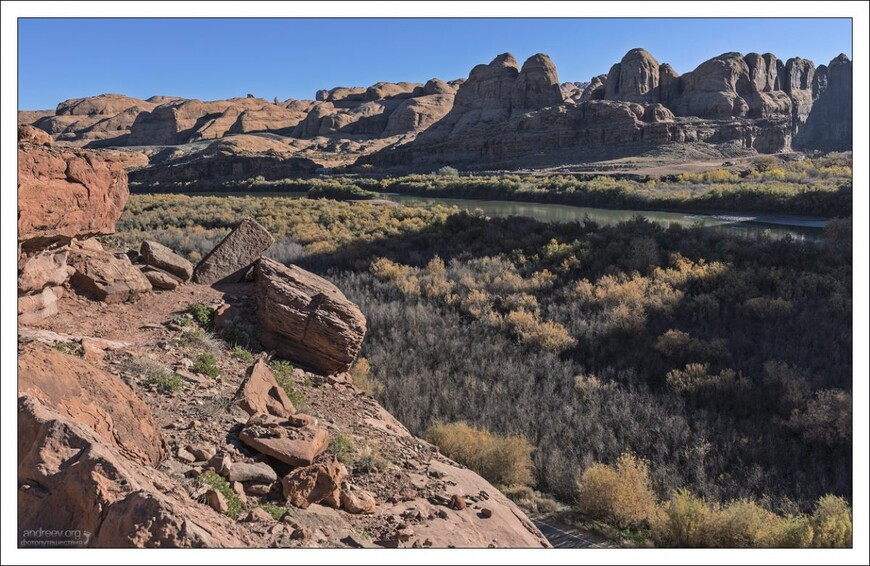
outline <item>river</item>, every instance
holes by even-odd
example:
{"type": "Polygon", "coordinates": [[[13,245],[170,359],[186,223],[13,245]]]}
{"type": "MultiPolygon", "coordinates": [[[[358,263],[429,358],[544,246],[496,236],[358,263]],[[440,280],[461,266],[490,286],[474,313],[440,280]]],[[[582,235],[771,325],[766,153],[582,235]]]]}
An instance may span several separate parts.
{"type": "MultiPolygon", "coordinates": [[[[545,222],[564,222],[583,221],[586,217],[602,225],[613,225],[639,216],[667,227],[674,223],[687,227],[696,225],[733,235],[751,237],[764,234],[776,240],[788,236],[800,241],[816,241],[821,240],[827,219],[777,215],[721,212],[716,214],[704,214],[695,212],[613,209],[582,207],[569,205],[514,201],[424,197],[383,192],[374,202],[388,201],[393,203],[427,207],[438,205],[450,207],[455,206],[464,210],[479,210],[491,217],[505,217],[522,216],[545,222]]],[[[305,198],[306,192],[206,192],[202,193],[188,193],[192,196],[263,197],[305,198]]]]}

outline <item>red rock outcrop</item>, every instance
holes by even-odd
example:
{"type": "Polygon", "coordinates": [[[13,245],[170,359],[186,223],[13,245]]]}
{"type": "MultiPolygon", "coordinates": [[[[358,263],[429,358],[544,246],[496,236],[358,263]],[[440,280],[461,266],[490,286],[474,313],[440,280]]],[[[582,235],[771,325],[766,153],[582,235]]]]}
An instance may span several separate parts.
{"type": "Polygon", "coordinates": [[[296,413],[295,408],[282,387],[277,383],[271,370],[265,360],[261,359],[250,367],[236,394],[239,406],[250,415],[261,413],[286,418],[296,413]]]}
{"type": "Polygon", "coordinates": [[[644,49],[636,48],[631,50],[623,57],[621,61],[613,66],[608,74],[605,85],[605,98],[609,100],[617,100],[640,103],[659,102],[660,67],[658,61],[644,49]]]}
{"type": "Polygon", "coordinates": [[[105,161],[96,153],[84,150],[39,146],[26,141],[19,143],[18,160],[18,241],[24,249],[40,249],[54,242],[67,242],[74,238],[83,238],[114,233],[115,225],[128,198],[127,175],[119,164],[105,161]]]}
{"type": "Polygon", "coordinates": [[[18,389],[20,395],[28,395],[67,418],[91,429],[107,443],[112,445],[126,458],[144,465],[155,467],[167,456],[167,449],[159,426],[148,407],[130,387],[119,378],[104,371],[84,360],[61,352],[44,344],[33,342],[18,352],[18,389]]]}
{"type": "Polygon", "coordinates": [[[79,293],[91,299],[111,303],[136,301],[140,296],[152,290],[152,285],[142,271],[132,264],[127,255],[98,250],[72,249],[69,255],[68,262],[73,270],[70,281],[73,288],[79,293]]]}
{"type": "Polygon", "coordinates": [[[515,111],[521,111],[525,109],[538,109],[562,103],[563,99],[557,71],[552,61],[547,55],[539,53],[526,60],[521,69],[514,84],[511,102],[511,109],[515,111]]]}
{"type": "Polygon", "coordinates": [[[155,470],[129,459],[114,444],[84,424],[59,411],[51,409],[33,396],[19,397],[18,410],[18,528],[20,544],[27,546],[46,542],[73,547],[119,548],[124,547],[237,547],[245,544],[231,521],[196,503],[178,490],[168,490],[164,477],[155,470]],[[60,538],[43,534],[46,530],[64,533],[60,538]]]}

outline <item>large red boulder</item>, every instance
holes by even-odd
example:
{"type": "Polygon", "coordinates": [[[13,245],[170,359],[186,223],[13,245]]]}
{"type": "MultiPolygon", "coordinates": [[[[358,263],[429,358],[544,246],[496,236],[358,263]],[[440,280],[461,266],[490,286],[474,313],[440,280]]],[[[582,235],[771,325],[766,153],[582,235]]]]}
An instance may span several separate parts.
{"type": "Polygon", "coordinates": [[[84,150],[36,145],[39,139],[27,135],[19,142],[18,161],[18,241],[24,249],[40,249],[53,242],[115,233],[115,226],[129,195],[126,173],[120,164],[103,160],[97,153],[84,150]]]}

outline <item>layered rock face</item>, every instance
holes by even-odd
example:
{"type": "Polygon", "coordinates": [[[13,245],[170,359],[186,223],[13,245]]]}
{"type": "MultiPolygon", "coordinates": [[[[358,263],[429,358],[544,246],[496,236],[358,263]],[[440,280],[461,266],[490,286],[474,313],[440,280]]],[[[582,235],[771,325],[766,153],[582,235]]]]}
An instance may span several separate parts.
{"type": "Polygon", "coordinates": [[[270,259],[263,258],[257,262],[256,271],[258,294],[258,312],[261,328],[261,344],[283,357],[300,362],[323,374],[347,371],[356,357],[366,332],[365,318],[358,308],[343,295],[339,289],[326,280],[295,266],[287,267],[270,259]]]}
{"type": "Polygon", "coordinates": [[[209,285],[219,282],[238,282],[251,265],[259,259],[275,241],[272,235],[262,226],[252,219],[245,219],[222,240],[196,267],[193,274],[193,278],[196,283],[209,285]]]}
{"type": "MultiPolygon", "coordinates": [[[[508,52],[472,69],[467,80],[445,82],[434,78],[425,84],[380,82],[368,87],[340,87],[318,91],[315,100],[266,101],[252,96],[207,102],[157,96],[144,101],[114,94],[62,102],[51,117],[41,112],[19,114],[19,121],[31,122],[57,139],[100,146],[162,146],[216,140],[209,148],[157,152],[149,166],[133,172],[138,182],[287,177],[312,174],[320,167],[348,166],[358,156],[365,163],[426,168],[439,164],[486,167],[553,164],[567,160],[604,159],[635,154],[660,144],[700,142],[727,145],[732,149],[768,153],[789,150],[828,85],[830,70],[797,57],[782,61],[771,53],[722,53],[682,75],[641,48],[631,49],[607,74],[594,77],[588,83],[560,82],[554,63],[544,54],[535,54],[520,65],[508,52]],[[611,111],[618,126],[603,128],[601,124],[581,121],[584,116],[598,117],[611,111]],[[618,103],[591,109],[575,111],[579,106],[604,101],[618,103]],[[640,116],[633,124],[620,119],[628,113],[640,116]],[[641,113],[631,105],[642,105],[641,113]]],[[[838,139],[824,142],[824,147],[849,147],[844,127],[829,132],[838,139]]]]}
{"type": "Polygon", "coordinates": [[[318,102],[293,132],[292,136],[306,139],[320,137],[381,138],[411,134],[424,130],[447,114],[452,107],[455,90],[452,86],[434,78],[424,85],[416,83],[377,83],[368,88],[356,87],[352,88],[338,87],[328,91],[319,91],[317,97],[318,102]]]}
{"type": "Polygon", "coordinates": [[[156,161],[149,166],[130,171],[129,178],[131,182],[180,182],[210,180],[221,181],[232,179],[248,179],[259,177],[269,180],[279,179],[301,175],[312,174],[318,169],[318,165],[310,159],[296,156],[295,151],[282,141],[253,135],[235,135],[216,140],[203,149],[162,161],[156,161]]]}
{"type": "Polygon", "coordinates": [[[796,147],[826,151],[840,151],[851,150],[853,133],[852,86],[852,62],[842,53],[826,67],[822,65],[818,70],[825,68],[823,72],[815,74],[812,89],[816,99],[809,114],[805,125],[799,132],[795,143],[796,147]]]}
{"type": "Polygon", "coordinates": [[[660,67],[658,61],[651,55],[643,49],[636,48],[629,51],[620,62],[613,66],[607,76],[605,84],[605,99],[610,100],[618,100],[641,103],[652,102],[660,102],[661,98],[658,91],[660,82],[660,67]]]}
{"type": "Polygon", "coordinates": [[[86,251],[76,240],[113,233],[116,222],[128,197],[127,177],[119,164],[105,161],[94,152],[53,147],[46,133],[29,126],[19,128],[18,169],[18,322],[25,325],[34,324],[58,313],[58,303],[65,291],[65,285],[71,278],[94,297],[103,300],[129,300],[151,289],[151,285],[129,262],[105,253],[96,244],[86,251]]]}
{"type": "Polygon", "coordinates": [[[234,98],[234,99],[205,102],[197,100],[184,100],[172,102],[158,106],[149,112],[143,112],[137,115],[131,129],[127,145],[135,146],[146,145],[171,145],[220,138],[231,130],[235,133],[247,133],[247,127],[263,127],[264,131],[281,130],[294,127],[304,116],[303,112],[255,98],[234,98]]]}
{"type": "Polygon", "coordinates": [[[167,446],[162,437],[160,428],[150,410],[131,388],[117,377],[105,372],[88,362],[71,357],[43,344],[35,343],[26,347],[18,358],[18,389],[20,394],[32,397],[48,408],[91,429],[127,459],[152,467],[158,466],[167,455],[167,446]]]}

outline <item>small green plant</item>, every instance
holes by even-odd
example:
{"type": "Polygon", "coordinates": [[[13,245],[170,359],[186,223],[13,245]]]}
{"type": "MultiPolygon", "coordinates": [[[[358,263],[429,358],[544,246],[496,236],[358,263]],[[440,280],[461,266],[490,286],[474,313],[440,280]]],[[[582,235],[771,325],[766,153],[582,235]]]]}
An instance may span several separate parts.
{"type": "Polygon", "coordinates": [[[159,391],[166,393],[176,392],[182,389],[184,381],[178,374],[170,372],[147,376],[145,382],[149,385],[156,385],[159,391]]]}
{"type": "Polygon", "coordinates": [[[327,451],[335,457],[340,462],[348,466],[353,465],[354,461],[353,457],[354,449],[353,440],[341,434],[335,436],[331,439],[327,451]]]}
{"type": "Polygon", "coordinates": [[[293,404],[297,408],[306,404],[307,400],[303,393],[295,389],[293,380],[294,368],[292,364],[284,360],[271,360],[269,364],[276,381],[284,390],[293,404]]]}
{"type": "Polygon", "coordinates": [[[188,316],[178,315],[172,319],[172,323],[178,326],[182,327],[186,327],[191,324],[191,320],[188,316]]]}
{"type": "Polygon", "coordinates": [[[194,482],[197,487],[205,486],[214,489],[222,494],[225,498],[228,504],[228,508],[225,514],[233,519],[238,519],[242,510],[241,498],[232,489],[228,481],[213,471],[208,471],[198,476],[194,482]]]}
{"type": "Polygon", "coordinates": [[[260,503],[256,506],[266,511],[274,520],[279,521],[287,511],[284,507],[268,502],[260,503]]]}
{"type": "Polygon", "coordinates": [[[194,303],[188,306],[187,312],[192,315],[194,320],[202,327],[207,328],[213,324],[214,316],[214,310],[200,303],[194,303]]]}
{"type": "Polygon", "coordinates": [[[234,358],[240,361],[247,363],[251,363],[254,359],[253,354],[242,346],[236,345],[230,351],[230,355],[234,358]]]}
{"type": "Polygon", "coordinates": [[[81,357],[84,355],[84,350],[81,344],[74,341],[69,341],[67,342],[58,342],[54,344],[54,348],[59,351],[65,354],[81,357]]]}
{"type": "Polygon", "coordinates": [[[202,354],[190,369],[194,372],[202,374],[212,378],[218,377],[220,373],[217,363],[216,357],[212,354],[202,354]]]}
{"type": "Polygon", "coordinates": [[[361,453],[359,458],[354,462],[354,471],[366,474],[385,471],[389,465],[389,460],[383,456],[377,451],[367,446],[361,453]]]}

